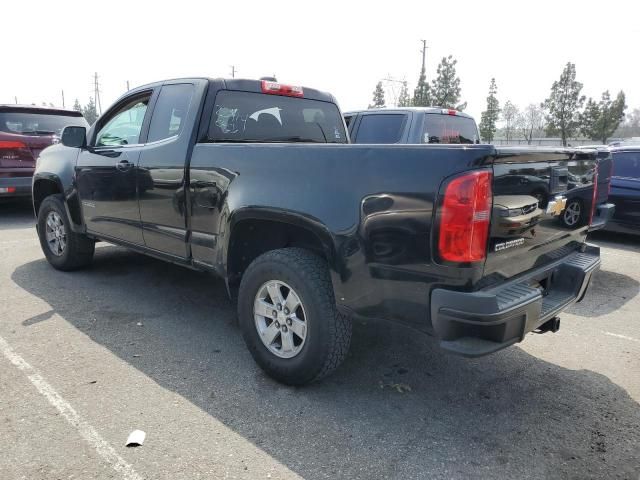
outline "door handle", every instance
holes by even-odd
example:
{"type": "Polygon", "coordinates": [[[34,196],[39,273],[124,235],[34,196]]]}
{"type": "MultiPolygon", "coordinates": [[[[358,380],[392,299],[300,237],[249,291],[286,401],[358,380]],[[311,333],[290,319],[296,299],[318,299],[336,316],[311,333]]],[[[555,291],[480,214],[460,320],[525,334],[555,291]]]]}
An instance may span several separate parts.
{"type": "Polygon", "coordinates": [[[123,159],[116,163],[116,169],[120,171],[125,171],[132,167],[134,165],[126,159],[123,159]]]}

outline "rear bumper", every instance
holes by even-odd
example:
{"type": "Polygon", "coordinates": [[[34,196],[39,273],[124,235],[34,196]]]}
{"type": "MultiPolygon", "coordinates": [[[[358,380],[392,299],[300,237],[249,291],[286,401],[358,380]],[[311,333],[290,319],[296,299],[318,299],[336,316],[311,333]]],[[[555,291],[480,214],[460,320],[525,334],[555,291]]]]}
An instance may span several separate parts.
{"type": "Polygon", "coordinates": [[[0,197],[30,196],[32,189],[32,177],[18,177],[0,178],[0,197]],[[8,191],[11,188],[16,190],[8,191]]]}
{"type": "Polygon", "coordinates": [[[615,205],[610,203],[604,203],[597,205],[596,210],[594,214],[592,222],[588,230],[589,232],[597,230],[604,228],[607,223],[612,219],[615,211],[615,205]]]}
{"type": "Polygon", "coordinates": [[[462,292],[443,289],[434,289],[431,299],[431,314],[435,334],[443,349],[456,354],[473,357],[489,354],[523,340],[526,334],[555,318],[560,312],[583,297],[593,274],[600,266],[599,247],[587,244],[582,252],[577,251],[553,263],[526,273],[492,288],[475,292],[462,292]],[[540,288],[539,283],[546,284],[546,289],[540,288]]]}

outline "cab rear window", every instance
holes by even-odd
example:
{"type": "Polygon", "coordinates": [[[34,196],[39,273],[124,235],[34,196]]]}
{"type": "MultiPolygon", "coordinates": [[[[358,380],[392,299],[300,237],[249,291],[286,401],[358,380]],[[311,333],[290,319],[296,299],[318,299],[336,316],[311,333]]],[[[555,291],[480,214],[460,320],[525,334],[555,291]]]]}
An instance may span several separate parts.
{"type": "Polygon", "coordinates": [[[303,142],[326,143],[348,143],[342,118],[336,105],[332,103],[302,98],[227,90],[223,90],[217,94],[213,113],[209,128],[209,140],[216,142],[303,142]]]}
{"type": "Polygon", "coordinates": [[[470,118],[459,116],[435,113],[425,115],[425,124],[423,130],[422,143],[451,144],[468,144],[479,143],[478,131],[474,120],[470,118]]]}

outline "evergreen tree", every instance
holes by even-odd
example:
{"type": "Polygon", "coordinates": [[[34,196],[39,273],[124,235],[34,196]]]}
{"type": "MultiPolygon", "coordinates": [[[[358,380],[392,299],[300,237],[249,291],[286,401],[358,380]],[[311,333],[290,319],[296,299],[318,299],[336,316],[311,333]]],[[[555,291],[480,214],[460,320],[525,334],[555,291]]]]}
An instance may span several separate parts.
{"type": "Polygon", "coordinates": [[[98,117],[98,115],[95,103],[93,97],[89,97],[89,102],[82,110],[83,115],[88,123],[91,125],[95,122],[98,117]]]}
{"type": "Polygon", "coordinates": [[[431,102],[429,85],[426,80],[426,76],[425,69],[422,67],[418,82],[414,91],[413,100],[412,102],[413,106],[418,106],[422,107],[431,105],[431,102]]]}
{"type": "Polygon", "coordinates": [[[494,78],[492,78],[490,83],[489,94],[487,98],[487,109],[481,113],[481,119],[479,127],[481,136],[487,143],[491,143],[495,135],[497,122],[499,118],[500,109],[499,106],[499,102],[497,98],[497,86],[494,78]]]}
{"type": "Polygon", "coordinates": [[[623,91],[619,92],[615,100],[611,100],[609,90],[602,93],[600,102],[596,103],[593,99],[589,98],[584,111],[580,116],[581,124],[581,132],[587,137],[593,140],[597,140],[605,144],[607,139],[614,133],[625,117],[625,95],[623,91]]]}
{"type": "Polygon", "coordinates": [[[401,107],[407,107],[411,106],[411,99],[409,95],[407,82],[406,80],[402,82],[402,85],[398,99],[398,106],[401,107]]]}
{"type": "Polygon", "coordinates": [[[381,108],[385,107],[384,89],[381,81],[377,83],[377,84],[373,93],[373,103],[367,108],[381,108]]]}
{"type": "Polygon", "coordinates": [[[456,72],[456,67],[457,61],[450,55],[447,57],[443,57],[437,69],[437,77],[432,81],[431,92],[431,105],[460,110],[466,109],[466,103],[459,104],[461,91],[460,84],[460,80],[456,72]]]}
{"type": "Polygon", "coordinates": [[[584,85],[576,80],[576,73],[575,64],[568,62],[565,67],[559,80],[554,82],[551,88],[550,96],[545,100],[544,105],[548,113],[546,118],[547,122],[547,133],[550,135],[559,134],[561,138],[563,146],[567,146],[567,138],[573,136],[580,124],[580,116],[579,111],[584,102],[585,97],[580,95],[583,86],[584,85]]]}
{"type": "Polygon", "coordinates": [[[81,105],[78,99],[76,98],[73,106],[73,110],[77,111],[82,113],[83,110],[81,105]]]}

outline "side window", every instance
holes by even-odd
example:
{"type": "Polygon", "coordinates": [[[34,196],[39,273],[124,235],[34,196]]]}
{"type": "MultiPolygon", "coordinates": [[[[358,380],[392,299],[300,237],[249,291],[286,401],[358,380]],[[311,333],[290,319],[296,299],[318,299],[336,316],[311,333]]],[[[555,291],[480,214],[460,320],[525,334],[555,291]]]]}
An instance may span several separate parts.
{"type": "Polygon", "coordinates": [[[362,116],[355,141],[355,143],[366,144],[384,144],[397,143],[401,138],[404,124],[405,124],[406,115],[402,114],[371,114],[362,116]]]}
{"type": "Polygon", "coordinates": [[[621,152],[613,154],[613,176],[631,178],[640,178],[640,152],[621,152]]]}
{"type": "Polygon", "coordinates": [[[152,142],[172,137],[179,135],[182,130],[193,94],[194,88],[194,84],[177,84],[163,86],[156,102],[152,116],[149,131],[148,142],[152,142]]]}
{"type": "Polygon", "coordinates": [[[141,97],[137,97],[124,105],[109,115],[105,124],[101,127],[96,136],[95,146],[116,146],[136,144],[140,142],[140,134],[151,94],[141,97]]]}

